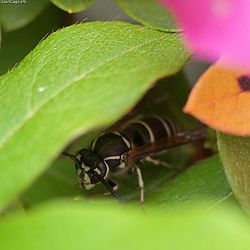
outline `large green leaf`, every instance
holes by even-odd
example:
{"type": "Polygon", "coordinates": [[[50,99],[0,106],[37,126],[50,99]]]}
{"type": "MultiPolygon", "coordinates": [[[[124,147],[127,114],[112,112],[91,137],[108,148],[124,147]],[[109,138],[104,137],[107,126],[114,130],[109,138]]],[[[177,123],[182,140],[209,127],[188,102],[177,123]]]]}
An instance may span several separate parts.
{"type": "MultiPolygon", "coordinates": [[[[184,171],[171,171],[161,166],[147,165],[143,166],[142,171],[144,177],[145,189],[145,208],[151,208],[161,207],[170,208],[183,207],[195,201],[205,205],[210,208],[225,202],[233,199],[232,191],[228,183],[218,156],[216,156],[192,166],[191,166],[184,171]]],[[[119,192],[121,196],[128,200],[139,201],[139,191],[136,174],[132,174],[134,175],[121,178],[119,178],[119,192]]],[[[178,156],[178,151],[172,150],[168,153],[176,160],[178,156]]],[[[175,162],[172,163],[177,165],[177,159],[175,164],[175,162]]]]}
{"type": "Polygon", "coordinates": [[[85,9],[91,4],[92,0],[73,0],[75,1],[69,0],[51,0],[51,2],[55,4],[58,7],[70,13],[74,13],[79,12],[85,9]]]}
{"type": "Polygon", "coordinates": [[[250,144],[250,137],[241,137],[222,133],[218,132],[217,134],[218,138],[218,143],[220,155],[230,184],[235,195],[239,202],[248,214],[250,214],[250,173],[249,169],[250,163],[250,156],[249,152],[250,144]]]}
{"type": "Polygon", "coordinates": [[[174,20],[170,13],[162,6],[161,7],[160,3],[154,0],[116,0],[116,1],[123,10],[130,16],[136,20],[150,27],[161,30],[168,31],[178,31],[179,29],[177,28],[174,20]]]}
{"type": "Polygon", "coordinates": [[[69,160],[65,160],[65,157],[59,157],[52,165],[52,166],[47,169],[44,174],[35,181],[22,195],[20,200],[24,207],[28,207],[29,208],[34,206],[42,202],[49,200],[56,199],[64,197],[72,199],[76,198],[83,199],[85,190],[79,188],[77,184],[75,169],[71,162],[69,160]]]}
{"type": "Polygon", "coordinates": [[[1,186],[0,195],[0,208],[5,206],[36,178],[71,139],[94,128],[110,124],[128,111],[136,101],[140,98],[156,79],[177,72],[187,60],[187,55],[177,35],[164,33],[134,25],[116,22],[108,23],[90,23],[71,26],[54,33],[43,41],[14,69],[0,78],[0,104],[1,108],[0,119],[0,160],[1,164],[0,179],[1,186]]]}
{"type": "Polygon", "coordinates": [[[17,29],[27,24],[37,17],[45,8],[48,4],[49,0],[30,0],[26,1],[22,1],[25,3],[13,4],[15,3],[1,4],[0,11],[0,22],[2,26],[5,30],[10,31],[17,29]]]}
{"type": "Polygon", "coordinates": [[[39,250],[47,249],[62,250],[70,249],[74,250],[85,249],[106,249],[110,250],[115,249],[170,249],[181,250],[185,249],[200,250],[201,248],[205,250],[218,250],[225,249],[229,250],[242,249],[249,249],[250,239],[249,240],[250,229],[249,224],[245,218],[227,208],[213,210],[205,213],[203,208],[194,205],[190,208],[176,209],[176,211],[159,211],[144,213],[138,209],[117,207],[112,204],[100,202],[83,206],[81,203],[66,201],[46,205],[29,213],[25,216],[16,215],[0,223],[0,244],[2,249],[24,249],[28,250],[33,249],[39,250]]]}
{"type": "Polygon", "coordinates": [[[212,207],[232,196],[232,192],[230,187],[228,183],[221,163],[218,156],[215,156],[202,162],[190,167],[184,172],[180,174],[175,178],[171,180],[165,185],[160,186],[149,195],[148,194],[148,199],[154,206],[169,207],[183,206],[195,201],[199,201],[200,204],[209,205],[207,206],[212,207]]]}

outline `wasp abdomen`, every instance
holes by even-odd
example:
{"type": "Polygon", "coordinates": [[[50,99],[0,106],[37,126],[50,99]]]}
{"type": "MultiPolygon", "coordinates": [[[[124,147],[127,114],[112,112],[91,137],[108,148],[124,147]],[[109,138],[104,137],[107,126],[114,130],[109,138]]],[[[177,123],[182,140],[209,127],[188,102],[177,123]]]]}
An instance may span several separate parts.
{"type": "Polygon", "coordinates": [[[175,128],[171,122],[167,120],[160,117],[154,116],[150,116],[148,117],[144,117],[140,119],[131,122],[123,128],[122,132],[130,141],[134,147],[143,146],[152,143],[154,143],[162,139],[172,135],[176,133],[175,128]]]}
{"type": "Polygon", "coordinates": [[[175,133],[175,129],[171,122],[167,120],[160,117],[154,116],[150,116],[148,117],[143,117],[137,120],[135,120],[129,123],[121,129],[121,132],[108,132],[98,137],[92,144],[91,150],[101,158],[105,161],[109,168],[110,172],[116,172],[126,167],[122,156],[132,148],[142,146],[153,143],[157,142],[162,139],[172,135],[175,133]]]}

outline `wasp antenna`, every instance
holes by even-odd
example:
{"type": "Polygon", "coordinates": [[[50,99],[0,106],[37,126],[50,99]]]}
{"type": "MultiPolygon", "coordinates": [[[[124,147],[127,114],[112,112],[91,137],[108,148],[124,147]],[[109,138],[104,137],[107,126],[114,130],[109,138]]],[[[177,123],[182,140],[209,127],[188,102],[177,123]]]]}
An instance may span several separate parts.
{"type": "Polygon", "coordinates": [[[81,167],[81,163],[77,158],[76,156],[67,152],[63,152],[62,154],[73,160],[75,163],[77,168],[80,168],[81,167]]]}

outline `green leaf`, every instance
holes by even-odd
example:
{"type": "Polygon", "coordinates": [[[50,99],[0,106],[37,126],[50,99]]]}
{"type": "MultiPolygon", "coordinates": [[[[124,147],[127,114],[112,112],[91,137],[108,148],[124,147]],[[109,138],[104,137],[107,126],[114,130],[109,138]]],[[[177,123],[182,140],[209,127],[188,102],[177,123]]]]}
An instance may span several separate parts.
{"type": "Polygon", "coordinates": [[[250,162],[250,156],[249,152],[250,144],[250,137],[241,137],[222,133],[218,131],[217,135],[218,139],[218,145],[220,154],[229,182],[236,197],[243,208],[249,215],[250,211],[250,174],[249,170],[250,162]]]}
{"type": "MultiPolygon", "coordinates": [[[[188,206],[192,202],[199,202],[209,209],[214,207],[229,200],[231,204],[233,197],[232,192],[227,180],[218,156],[214,156],[195,165],[189,167],[184,171],[169,170],[161,166],[155,166],[151,164],[143,166],[142,171],[145,187],[145,208],[172,208],[188,206]]],[[[136,174],[131,175],[133,176],[120,177],[118,182],[119,186],[119,194],[128,200],[139,201],[139,187],[138,187],[136,174]]],[[[172,154],[178,155],[178,151],[173,149],[168,153],[176,159],[172,154]]],[[[175,166],[174,164],[177,164],[177,160],[174,162],[170,162],[175,166]]],[[[179,158],[184,158],[179,155],[179,158]]],[[[235,204],[236,208],[239,205],[235,204]]]]}
{"type": "Polygon", "coordinates": [[[121,8],[130,16],[136,20],[147,26],[157,29],[165,31],[176,31],[180,30],[177,27],[173,18],[169,12],[155,0],[116,0],[116,1],[121,8]]]}
{"type": "Polygon", "coordinates": [[[75,1],[69,0],[51,0],[51,2],[55,4],[58,7],[68,12],[69,13],[74,13],[82,11],[86,9],[93,1],[91,0],[73,0],[75,1]]]}
{"type": "Polygon", "coordinates": [[[11,31],[20,28],[24,26],[30,22],[38,16],[45,8],[48,4],[50,0],[27,0],[29,1],[24,1],[24,3],[15,4],[11,3],[5,4],[1,4],[0,9],[0,22],[4,30],[9,31],[11,31]]]}
{"type": "Polygon", "coordinates": [[[177,35],[164,33],[134,25],[116,22],[108,23],[89,23],[71,26],[54,33],[43,41],[15,68],[0,79],[0,103],[1,109],[0,118],[1,122],[0,127],[0,156],[1,168],[0,181],[1,185],[0,196],[0,208],[4,207],[35,179],[49,164],[70,140],[94,128],[109,125],[126,113],[145,92],[158,78],[175,73],[183,66],[188,57],[177,35]]]}
{"type": "Polygon", "coordinates": [[[110,250],[115,249],[151,249],[173,249],[177,250],[188,249],[197,250],[201,249],[208,250],[214,249],[216,250],[225,249],[229,250],[242,249],[248,249],[250,242],[249,236],[250,232],[249,224],[246,218],[232,211],[228,208],[218,209],[205,213],[201,206],[193,206],[183,209],[170,210],[144,213],[138,209],[120,207],[115,203],[111,204],[100,202],[93,203],[85,206],[81,203],[66,201],[46,205],[25,215],[15,215],[6,220],[2,220],[0,224],[0,244],[2,248],[6,250],[11,249],[41,250],[45,249],[64,250],[68,249],[77,250],[84,248],[91,249],[106,249],[110,250]]]}
{"type": "Polygon", "coordinates": [[[199,201],[200,204],[208,205],[208,208],[218,204],[233,195],[231,189],[228,183],[218,156],[214,156],[195,165],[190,167],[184,172],[180,174],[175,178],[169,181],[166,185],[158,186],[158,190],[154,190],[148,197],[149,202],[153,204],[154,206],[169,207],[183,206],[195,201],[199,201]]]}
{"type": "Polygon", "coordinates": [[[63,197],[73,198],[83,196],[83,190],[77,186],[77,182],[75,170],[71,162],[65,159],[61,157],[53,163],[51,167],[46,170],[44,174],[35,181],[24,193],[21,198],[22,203],[26,207],[32,207],[38,203],[53,199],[57,199],[63,197]]]}

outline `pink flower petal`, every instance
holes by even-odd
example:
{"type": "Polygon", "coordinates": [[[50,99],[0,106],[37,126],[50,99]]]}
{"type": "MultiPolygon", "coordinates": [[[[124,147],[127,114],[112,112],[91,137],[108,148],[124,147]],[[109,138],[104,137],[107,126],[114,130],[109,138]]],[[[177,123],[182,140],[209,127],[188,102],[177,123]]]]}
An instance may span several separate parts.
{"type": "Polygon", "coordinates": [[[222,57],[225,61],[234,65],[246,65],[250,66],[250,0],[160,0],[175,16],[180,25],[184,31],[184,37],[191,48],[198,57],[210,60],[215,60],[222,57]]]}

